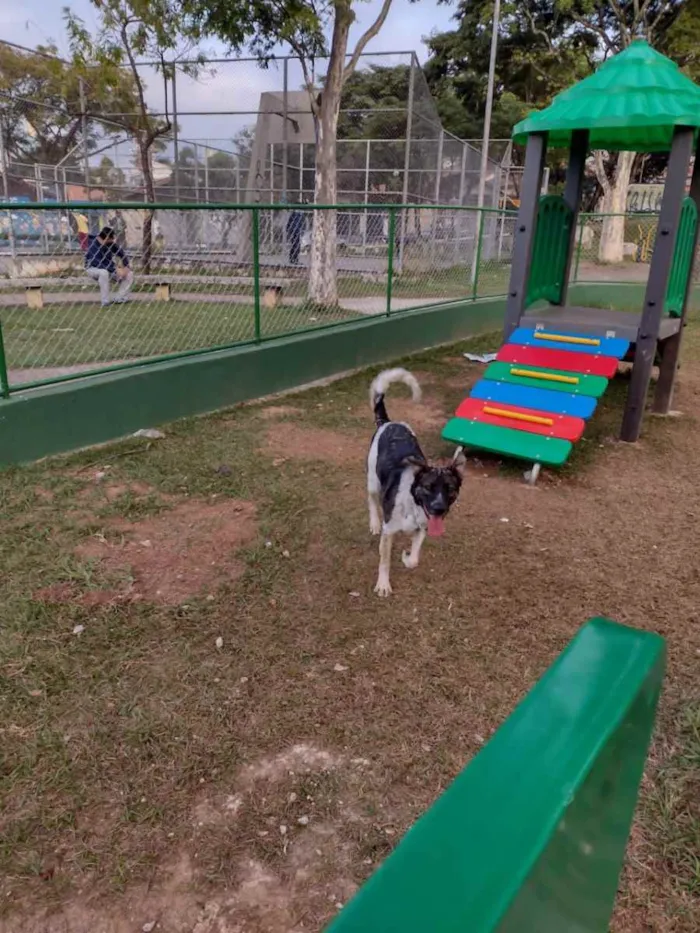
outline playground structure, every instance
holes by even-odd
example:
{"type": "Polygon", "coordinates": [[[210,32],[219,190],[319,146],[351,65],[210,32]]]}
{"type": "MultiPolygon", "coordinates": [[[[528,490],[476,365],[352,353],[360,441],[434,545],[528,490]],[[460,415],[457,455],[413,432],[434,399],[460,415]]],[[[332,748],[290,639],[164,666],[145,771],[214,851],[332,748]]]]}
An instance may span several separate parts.
{"type": "Polygon", "coordinates": [[[478,755],[406,835],[404,839],[330,926],[327,933],[450,933],[459,929],[476,933],[607,933],[664,674],[665,643],[657,634],[632,630],[601,618],[590,620],[478,755]]]}
{"type": "Polygon", "coordinates": [[[684,192],[700,124],[700,89],[667,58],[652,50],[645,41],[638,41],[602,65],[596,73],[559,95],[549,108],[529,116],[514,128],[513,141],[527,144],[521,202],[515,232],[504,331],[504,347],[442,432],[447,441],[533,461],[530,479],[535,482],[541,464],[563,465],[622,359],[634,362],[620,436],[629,443],[639,439],[653,365],[660,365],[652,410],[667,415],[671,404],[697,240],[700,193],[700,148],[696,153],[688,197],[684,192]],[[642,313],[566,305],[584,171],[589,149],[671,152],[642,313]],[[570,149],[564,196],[539,195],[547,146],[570,149]]]}

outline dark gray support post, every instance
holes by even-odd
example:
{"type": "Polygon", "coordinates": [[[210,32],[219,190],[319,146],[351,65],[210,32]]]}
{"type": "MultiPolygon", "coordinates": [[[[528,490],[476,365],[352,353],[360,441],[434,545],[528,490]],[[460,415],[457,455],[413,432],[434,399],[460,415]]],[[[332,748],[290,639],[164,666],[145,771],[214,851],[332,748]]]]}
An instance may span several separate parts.
{"type": "Polygon", "coordinates": [[[657,347],[657,341],[672,261],[690,159],[692,153],[694,130],[684,127],[680,127],[675,130],[669,159],[654,251],[652,256],[643,309],[637,337],[633,370],[621,430],[621,440],[628,442],[637,442],[641,430],[648,388],[657,347]]]}
{"type": "Polygon", "coordinates": [[[528,137],[526,150],[524,171],[521,186],[520,206],[515,230],[510,280],[506,304],[504,335],[506,341],[518,326],[525,307],[526,294],[536,225],[547,139],[547,134],[533,134],[528,137]]]}
{"type": "Polygon", "coordinates": [[[589,134],[587,130],[575,130],[572,135],[563,199],[572,212],[572,218],[562,292],[560,305],[566,305],[572,260],[575,250],[577,227],[588,148],[589,134]]]}
{"type": "MultiPolygon", "coordinates": [[[[693,263],[691,263],[680,322],[679,331],[664,342],[661,364],[653,402],[653,412],[664,415],[669,413],[672,402],[675,379],[678,369],[678,363],[683,331],[686,325],[686,316],[689,296],[693,286],[693,263]]],[[[700,137],[696,150],[693,172],[689,194],[698,209],[698,214],[700,219],[700,137]]],[[[696,228],[692,254],[694,258],[697,247],[699,223],[696,228]]]]}

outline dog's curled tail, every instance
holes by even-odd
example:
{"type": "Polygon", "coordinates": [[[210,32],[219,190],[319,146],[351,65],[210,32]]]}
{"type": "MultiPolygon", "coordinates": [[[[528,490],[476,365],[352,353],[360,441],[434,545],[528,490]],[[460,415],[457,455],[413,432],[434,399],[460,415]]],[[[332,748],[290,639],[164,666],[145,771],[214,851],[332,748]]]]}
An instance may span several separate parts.
{"type": "Polygon", "coordinates": [[[420,386],[414,375],[404,368],[393,368],[381,372],[372,382],[370,388],[370,408],[374,412],[378,401],[385,395],[389,387],[395,383],[402,383],[409,387],[411,391],[413,400],[418,402],[421,398],[421,391],[420,386]]]}

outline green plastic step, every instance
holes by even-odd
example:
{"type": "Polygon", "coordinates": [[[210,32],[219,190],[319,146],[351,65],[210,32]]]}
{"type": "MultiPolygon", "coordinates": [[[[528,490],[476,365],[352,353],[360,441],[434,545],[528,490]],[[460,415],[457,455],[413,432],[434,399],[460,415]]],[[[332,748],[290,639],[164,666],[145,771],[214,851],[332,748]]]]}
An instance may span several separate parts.
{"type": "Polygon", "coordinates": [[[479,448],[490,452],[555,466],[561,466],[568,458],[572,449],[572,443],[563,439],[533,434],[523,430],[517,430],[461,418],[452,418],[446,425],[442,433],[443,439],[462,446],[479,448]]]}
{"type": "Polygon", "coordinates": [[[596,398],[600,397],[605,391],[608,385],[608,380],[604,377],[567,372],[563,370],[547,369],[541,367],[521,365],[497,361],[490,364],[483,375],[484,379],[521,385],[530,387],[583,395],[596,398]],[[530,371],[576,378],[580,381],[576,384],[554,380],[517,376],[510,374],[513,369],[530,371]]]}

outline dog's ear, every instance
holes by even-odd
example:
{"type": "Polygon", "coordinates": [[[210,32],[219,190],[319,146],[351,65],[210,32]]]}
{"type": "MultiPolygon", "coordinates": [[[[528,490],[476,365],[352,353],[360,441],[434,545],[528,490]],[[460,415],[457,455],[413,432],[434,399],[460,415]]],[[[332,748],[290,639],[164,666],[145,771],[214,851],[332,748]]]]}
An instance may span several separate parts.
{"type": "Polygon", "coordinates": [[[450,467],[453,472],[457,474],[461,481],[463,480],[466,472],[466,458],[463,451],[463,448],[459,447],[455,452],[450,467]]]}

